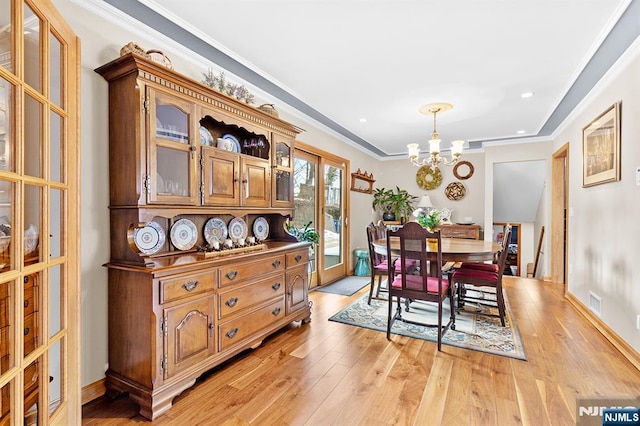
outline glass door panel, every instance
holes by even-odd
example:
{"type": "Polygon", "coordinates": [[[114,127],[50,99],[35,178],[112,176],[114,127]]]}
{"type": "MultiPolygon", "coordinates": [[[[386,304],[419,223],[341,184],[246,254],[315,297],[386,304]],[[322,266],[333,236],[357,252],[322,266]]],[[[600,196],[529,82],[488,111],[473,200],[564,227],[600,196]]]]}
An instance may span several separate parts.
{"type": "Polygon", "coordinates": [[[43,108],[42,104],[32,97],[25,93],[25,100],[24,147],[23,155],[24,161],[24,171],[26,175],[42,178],[41,151],[41,141],[42,131],[41,127],[42,119],[42,112],[43,108]]]}
{"type": "Polygon", "coordinates": [[[14,97],[14,86],[4,79],[0,77],[0,170],[14,171],[13,152],[13,143],[12,118],[10,114],[12,109],[12,104],[14,97]]]}
{"type": "Polygon", "coordinates": [[[12,63],[12,59],[14,56],[12,52],[12,33],[13,35],[11,16],[12,18],[11,9],[11,0],[0,0],[0,28],[4,29],[0,33],[0,66],[11,72],[13,68],[12,63]]]}
{"type": "MultiPolygon", "coordinates": [[[[318,169],[318,161],[317,157],[301,152],[297,152],[294,161],[293,182],[294,180],[294,201],[295,215],[293,221],[294,226],[301,228],[310,223],[309,227],[317,229],[316,213],[318,208],[317,201],[317,188],[316,188],[318,169]]],[[[311,278],[309,284],[310,288],[317,286],[316,267],[317,262],[315,254],[318,247],[312,247],[310,254],[309,272],[311,273],[311,278]]]]}
{"type": "Polygon", "coordinates": [[[153,99],[150,117],[152,130],[150,147],[149,178],[149,188],[150,202],[174,204],[195,204],[196,196],[194,177],[195,173],[195,148],[192,144],[192,138],[190,127],[192,115],[192,105],[172,96],[150,89],[150,93],[153,99]]]}
{"type": "Polygon", "coordinates": [[[323,214],[321,218],[321,222],[323,231],[323,248],[321,265],[323,270],[322,275],[321,284],[329,282],[346,275],[346,266],[344,252],[344,236],[342,223],[344,216],[344,207],[345,169],[343,165],[333,161],[323,159],[323,191],[323,214]]]}
{"type": "Polygon", "coordinates": [[[41,47],[40,36],[41,20],[26,3],[24,4],[23,11],[23,26],[24,58],[24,70],[25,82],[40,93],[42,90],[41,85],[42,75],[41,66],[42,62],[41,57],[41,47]]]}
{"type": "Polygon", "coordinates": [[[62,49],[61,43],[55,35],[52,32],[49,36],[49,92],[51,101],[58,106],[62,105],[63,94],[62,90],[63,88],[61,82],[64,70],[61,68],[62,63],[61,59],[62,49]]]}

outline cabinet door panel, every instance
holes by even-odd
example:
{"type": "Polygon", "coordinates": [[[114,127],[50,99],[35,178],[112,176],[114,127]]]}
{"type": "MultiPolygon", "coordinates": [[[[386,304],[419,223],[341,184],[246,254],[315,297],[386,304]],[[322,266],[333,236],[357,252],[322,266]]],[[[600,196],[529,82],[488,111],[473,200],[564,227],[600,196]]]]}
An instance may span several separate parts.
{"type": "Polygon", "coordinates": [[[271,186],[270,173],[271,172],[269,164],[267,161],[250,158],[242,158],[243,168],[243,195],[242,206],[265,207],[270,207],[271,186]]]}
{"type": "Polygon", "coordinates": [[[302,308],[306,305],[308,296],[308,278],[306,266],[298,267],[286,272],[287,293],[286,314],[288,315],[302,308]]]}
{"type": "Polygon", "coordinates": [[[215,353],[214,325],[215,297],[214,295],[164,310],[164,315],[166,322],[165,350],[166,362],[165,378],[171,377],[177,373],[207,358],[215,353]]]}
{"type": "Polygon", "coordinates": [[[202,147],[203,165],[203,204],[217,206],[240,206],[239,163],[239,157],[237,154],[225,152],[214,148],[206,148],[202,147]]]}

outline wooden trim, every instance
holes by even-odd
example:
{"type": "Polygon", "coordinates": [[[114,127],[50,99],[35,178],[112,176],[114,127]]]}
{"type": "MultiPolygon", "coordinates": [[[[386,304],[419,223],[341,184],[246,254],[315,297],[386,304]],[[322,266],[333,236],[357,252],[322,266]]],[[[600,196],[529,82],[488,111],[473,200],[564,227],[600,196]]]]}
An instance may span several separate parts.
{"type": "Polygon", "coordinates": [[[551,268],[551,278],[553,282],[564,283],[566,294],[567,271],[564,269],[568,268],[568,246],[565,251],[565,236],[568,243],[568,222],[569,188],[567,183],[569,174],[569,143],[567,142],[553,154],[552,159],[551,205],[551,230],[550,234],[551,250],[550,262],[551,268]],[[565,233],[565,222],[566,224],[566,236],[565,233]]]}
{"type": "Polygon", "coordinates": [[[565,296],[569,303],[599,331],[616,349],[640,371],[640,353],[639,353],[597,316],[593,313],[578,299],[571,293],[567,292],[565,296]]]}
{"type": "Polygon", "coordinates": [[[83,405],[100,397],[106,394],[106,385],[105,387],[106,378],[103,378],[86,386],[82,387],[81,394],[81,404],[83,405]]]}

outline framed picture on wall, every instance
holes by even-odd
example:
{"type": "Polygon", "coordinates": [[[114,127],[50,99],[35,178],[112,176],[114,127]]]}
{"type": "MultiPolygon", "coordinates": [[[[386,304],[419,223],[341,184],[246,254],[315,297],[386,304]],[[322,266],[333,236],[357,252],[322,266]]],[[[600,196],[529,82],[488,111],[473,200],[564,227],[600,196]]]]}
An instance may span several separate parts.
{"type": "Polygon", "coordinates": [[[621,102],[616,102],[583,128],[583,188],[604,183],[618,181],[620,180],[620,162],[621,140],[620,134],[621,102]]]}

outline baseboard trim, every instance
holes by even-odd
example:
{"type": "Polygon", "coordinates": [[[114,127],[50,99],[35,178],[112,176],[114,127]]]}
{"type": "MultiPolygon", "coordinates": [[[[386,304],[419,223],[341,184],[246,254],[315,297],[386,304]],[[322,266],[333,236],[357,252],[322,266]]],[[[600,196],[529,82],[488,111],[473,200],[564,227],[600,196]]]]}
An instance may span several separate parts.
{"type": "Polygon", "coordinates": [[[87,403],[102,396],[106,393],[106,389],[105,382],[106,378],[103,378],[82,388],[81,393],[82,405],[87,403]]]}
{"type": "Polygon", "coordinates": [[[622,355],[626,358],[640,371],[640,354],[589,309],[578,299],[572,293],[567,293],[565,296],[571,305],[590,322],[591,322],[594,326],[614,347],[620,351],[622,355]]]}

